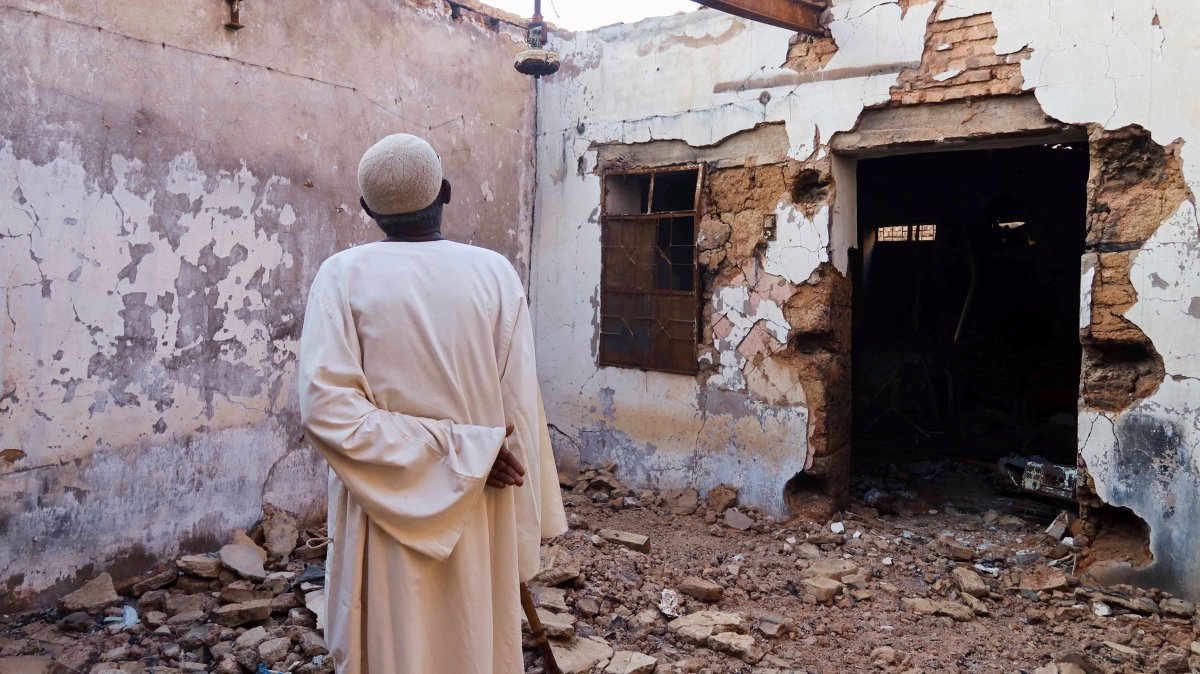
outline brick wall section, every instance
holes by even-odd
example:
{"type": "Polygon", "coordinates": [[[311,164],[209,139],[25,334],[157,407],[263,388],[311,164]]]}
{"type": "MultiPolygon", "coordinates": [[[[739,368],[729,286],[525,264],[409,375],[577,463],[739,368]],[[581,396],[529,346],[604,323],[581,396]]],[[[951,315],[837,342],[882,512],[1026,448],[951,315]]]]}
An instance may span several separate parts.
{"type": "Polygon", "coordinates": [[[792,37],[789,47],[785,67],[801,72],[810,72],[823,69],[837,51],[837,46],[831,37],[815,38],[798,34],[792,37]]]}
{"type": "Polygon", "coordinates": [[[920,67],[902,71],[892,92],[891,103],[903,105],[931,103],[987,96],[1021,94],[1023,81],[1019,63],[1030,54],[1027,50],[1005,55],[997,55],[994,50],[997,33],[990,13],[943,21],[932,21],[928,28],[925,48],[920,67]]]}

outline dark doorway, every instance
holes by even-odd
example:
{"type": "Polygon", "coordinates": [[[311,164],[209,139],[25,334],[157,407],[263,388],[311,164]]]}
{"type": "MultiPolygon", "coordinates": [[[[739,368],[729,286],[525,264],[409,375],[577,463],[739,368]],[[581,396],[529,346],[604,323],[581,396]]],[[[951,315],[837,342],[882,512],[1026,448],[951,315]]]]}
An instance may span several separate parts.
{"type": "Polygon", "coordinates": [[[1040,457],[1052,462],[1074,465],[1081,350],[1079,336],[1080,257],[1084,248],[1088,155],[1085,142],[1012,148],[900,155],[858,162],[858,216],[861,263],[856,270],[853,335],[853,454],[859,471],[886,465],[951,459],[983,466],[1009,456],[1040,457]]]}

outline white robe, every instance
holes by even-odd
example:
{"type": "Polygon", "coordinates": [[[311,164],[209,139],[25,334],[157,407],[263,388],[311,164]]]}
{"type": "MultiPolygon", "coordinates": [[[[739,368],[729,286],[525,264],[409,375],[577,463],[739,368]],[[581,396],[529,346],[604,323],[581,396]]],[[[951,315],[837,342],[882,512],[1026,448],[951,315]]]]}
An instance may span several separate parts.
{"type": "Polygon", "coordinates": [[[375,242],[338,253],[324,262],[310,289],[299,358],[301,418],[308,437],[330,463],[328,518],[332,544],[327,562],[325,633],[339,672],[347,674],[494,674],[523,672],[518,583],[537,574],[540,538],[561,534],[567,528],[536,377],[529,311],[520,280],[507,260],[492,251],[447,241],[415,243],[375,242]],[[487,488],[484,480],[504,443],[527,468],[524,487],[487,488]]]}

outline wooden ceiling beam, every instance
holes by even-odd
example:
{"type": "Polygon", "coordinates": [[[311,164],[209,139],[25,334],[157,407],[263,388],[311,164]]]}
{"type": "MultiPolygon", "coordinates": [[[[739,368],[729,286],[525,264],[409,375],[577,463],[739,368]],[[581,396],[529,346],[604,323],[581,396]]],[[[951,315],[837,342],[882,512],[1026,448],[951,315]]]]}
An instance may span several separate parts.
{"type": "Polygon", "coordinates": [[[820,3],[801,0],[695,0],[699,4],[747,19],[815,36],[824,36],[824,30],[820,24],[820,17],[825,8],[820,3]]]}

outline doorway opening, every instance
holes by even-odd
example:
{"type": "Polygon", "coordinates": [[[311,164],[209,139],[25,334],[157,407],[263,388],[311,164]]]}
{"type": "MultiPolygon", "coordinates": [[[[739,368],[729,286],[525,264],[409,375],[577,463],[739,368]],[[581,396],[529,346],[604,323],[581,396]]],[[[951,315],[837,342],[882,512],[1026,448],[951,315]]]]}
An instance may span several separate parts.
{"type": "Polygon", "coordinates": [[[965,497],[995,497],[996,492],[980,485],[1003,460],[1075,465],[1081,350],[1079,337],[1080,259],[1084,248],[1089,160],[1086,142],[901,155],[859,160],[857,170],[859,264],[855,265],[852,344],[853,400],[852,445],[857,487],[864,491],[887,477],[919,475],[924,487],[947,499],[959,488],[965,497]]]}

